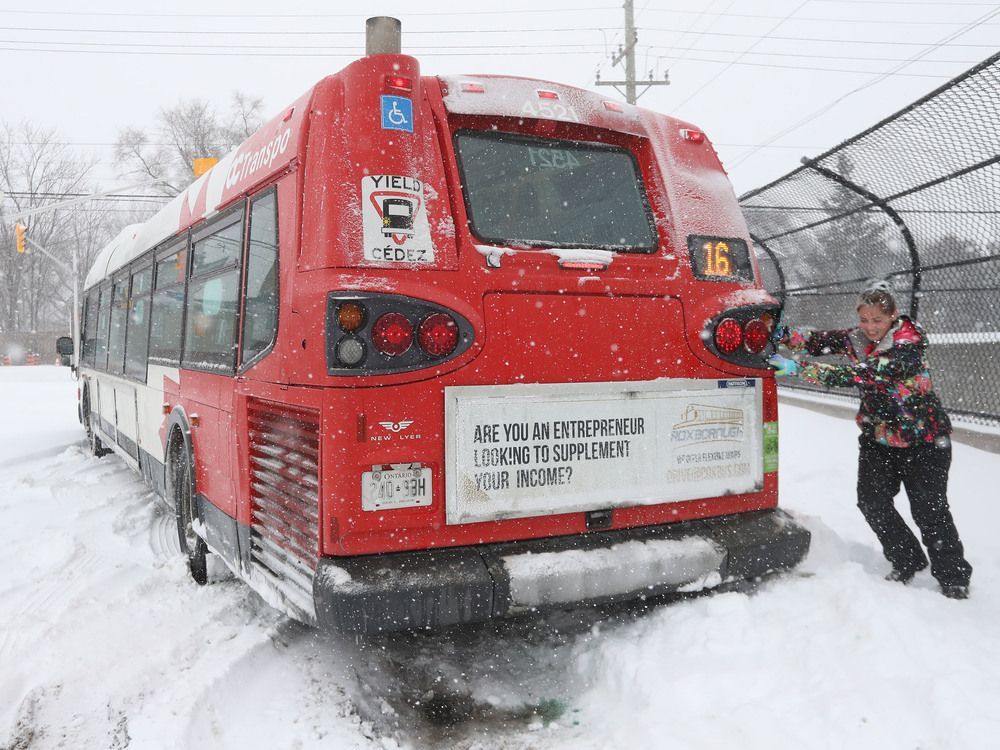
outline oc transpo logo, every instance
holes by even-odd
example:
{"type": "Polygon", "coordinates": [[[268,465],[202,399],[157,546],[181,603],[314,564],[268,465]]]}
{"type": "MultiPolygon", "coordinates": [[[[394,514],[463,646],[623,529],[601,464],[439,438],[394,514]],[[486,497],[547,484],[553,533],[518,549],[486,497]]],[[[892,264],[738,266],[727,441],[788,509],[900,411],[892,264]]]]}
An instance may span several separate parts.
{"type": "Polygon", "coordinates": [[[672,425],[671,442],[692,445],[700,443],[738,441],[742,440],[744,432],[744,414],[743,409],[700,404],[689,404],[682,416],[682,421],[672,425]]]}

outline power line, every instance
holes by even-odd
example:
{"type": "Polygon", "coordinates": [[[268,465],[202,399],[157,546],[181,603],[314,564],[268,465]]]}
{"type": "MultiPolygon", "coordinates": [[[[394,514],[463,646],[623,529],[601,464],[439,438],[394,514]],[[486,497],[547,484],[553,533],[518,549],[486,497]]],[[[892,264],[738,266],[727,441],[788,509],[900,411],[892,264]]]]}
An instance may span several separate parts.
{"type": "MultiPolygon", "coordinates": [[[[365,31],[350,31],[328,30],[323,31],[305,30],[211,30],[109,29],[91,29],[48,27],[16,27],[6,26],[4,31],[69,33],[76,34],[139,34],[170,35],[261,36],[290,36],[309,35],[362,37],[365,31]]],[[[406,36],[421,35],[524,33],[575,33],[591,31],[607,31],[602,27],[581,27],[577,28],[477,29],[407,30],[406,36]]]]}
{"type": "MultiPolygon", "coordinates": [[[[9,14],[102,17],[161,18],[194,18],[198,19],[217,18],[233,20],[248,19],[268,19],[297,18],[313,20],[317,18],[347,18],[364,19],[371,14],[363,13],[337,14],[311,13],[295,14],[247,14],[243,13],[223,14],[201,13],[194,14],[182,13],[139,13],[117,12],[15,10],[3,8],[0,13],[9,14]]],[[[406,16],[437,17],[450,17],[464,15],[518,15],[534,13],[565,13],[565,9],[533,8],[531,9],[517,9],[474,11],[453,10],[446,12],[420,11],[406,11],[406,16]]],[[[575,7],[572,12],[591,11],[618,11],[616,6],[600,6],[596,7],[575,7]]]]}
{"type": "MultiPolygon", "coordinates": [[[[844,44],[866,44],[883,46],[887,45],[906,46],[925,46],[926,42],[903,42],[891,40],[865,40],[854,38],[849,39],[839,38],[827,38],[767,35],[763,37],[759,35],[734,32],[707,32],[702,33],[707,36],[761,39],[804,42],[814,42],[844,44]]],[[[962,43],[947,45],[951,47],[962,47],[995,48],[994,44],[977,44],[962,43]]],[[[661,28],[645,28],[644,31],[659,31],[674,33],[677,29],[661,28]]]]}
{"type": "Polygon", "coordinates": [[[792,16],[808,4],[809,0],[804,0],[801,4],[797,6],[763,35],[758,38],[748,50],[742,52],[735,60],[730,62],[705,83],[700,86],[679,104],[675,106],[673,111],[683,106],[704,91],[721,76],[733,65],[741,60],[743,56],[752,51],[755,46],[770,37],[771,33],[776,30],[788,20],[792,16]]]}
{"type": "MultiPolygon", "coordinates": [[[[878,19],[840,18],[795,16],[794,22],[846,23],[859,24],[891,25],[895,26],[908,25],[959,26],[963,23],[958,21],[930,21],[895,19],[890,20],[878,19]]],[[[739,13],[731,13],[727,11],[717,14],[708,13],[704,11],[696,11],[676,10],[661,8],[654,8],[647,11],[652,13],[687,14],[709,15],[718,18],[741,18],[765,20],[780,20],[782,16],[739,13]]],[[[864,0],[865,5],[877,4],[864,0]]],[[[959,5],[949,2],[947,6],[959,5]]],[[[935,3],[933,7],[938,7],[935,3]]],[[[931,7],[930,3],[926,4],[931,7]]]]}
{"type": "MultiPolygon", "coordinates": [[[[676,38],[678,42],[686,37],[686,35],[692,31],[714,2],[714,0],[702,10],[692,22],[689,30],[685,30],[676,38]]],[[[696,33],[691,43],[696,44],[701,37],[722,17],[721,13],[702,30],[696,33]]],[[[729,4],[724,8],[723,13],[727,13],[736,0],[730,0],[729,4]]],[[[678,48],[675,42],[669,49],[668,55],[678,48]]],[[[697,50],[693,47],[682,48],[687,52],[697,50]]],[[[686,58],[686,54],[679,57],[686,58]]]]}
{"type": "MultiPolygon", "coordinates": [[[[800,65],[783,65],[775,63],[753,62],[738,60],[732,61],[693,57],[685,57],[684,62],[693,62],[712,63],[753,67],[758,67],[774,69],[855,74],[879,74],[883,71],[867,70],[860,70],[800,65]]],[[[896,73],[895,76],[947,80],[953,77],[952,75],[936,74],[904,73],[896,73]]]]}
{"type": "MultiPolygon", "coordinates": [[[[83,47],[92,48],[119,47],[146,49],[193,49],[198,50],[231,49],[256,51],[293,49],[300,50],[334,50],[358,56],[359,52],[357,46],[311,46],[263,45],[211,44],[103,42],[28,40],[20,40],[0,39],[0,44],[37,44],[61,47],[83,47]]],[[[436,56],[433,50],[447,49],[456,54],[471,54],[478,51],[484,54],[501,54],[503,50],[516,49],[538,49],[538,44],[505,44],[495,52],[492,45],[435,45],[427,47],[413,46],[408,49],[419,52],[423,56],[436,56]]],[[[598,43],[546,43],[545,48],[576,49],[589,47],[598,48],[598,43]]],[[[125,53],[139,53],[134,49],[118,50],[125,53]]],[[[53,51],[86,51],[74,49],[54,49],[53,51]]],[[[317,54],[309,52],[303,56],[317,54]]]]}
{"type": "MultiPolygon", "coordinates": [[[[746,53],[757,56],[806,58],[832,60],[844,62],[850,61],[863,62],[904,62],[910,58],[857,56],[818,54],[807,52],[771,52],[754,50],[746,53]]],[[[675,47],[671,49],[693,51],[715,54],[738,54],[733,49],[707,49],[699,47],[684,48],[680,47],[675,47]]],[[[919,61],[925,63],[960,65],[974,65],[981,61],[980,59],[970,60],[944,60],[937,59],[919,61]]],[[[660,58],[670,58],[670,54],[663,54],[660,58]]],[[[650,49],[661,49],[658,47],[650,47],[650,49]]],[[[676,62],[682,62],[679,57],[676,62]]]]}
{"type": "Polygon", "coordinates": [[[36,198],[58,200],[90,196],[94,200],[139,200],[154,199],[158,201],[170,200],[173,196],[151,194],[138,194],[116,193],[104,195],[92,195],[91,193],[69,192],[19,191],[2,191],[0,194],[12,198],[36,198]]]}
{"type": "MultiPolygon", "coordinates": [[[[129,34],[171,34],[181,36],[199,35],[232,36],[266,36],[270,38],[283,35],[327,35],[360,37],[359,32],[327,31],[207,31],[117,30],[22,27],[6,27],[4,31],[23,31],[60,33],[129,34]]],[[[641,27],[644,32],[660,32],[687,35],[734,38],[762,39],[816,43],[910,46],[922,46],[927,43],[886,39],[869,40],[854,38],[765,35],[738,32],[700,31],[660,27],[641,27]]],[[[97,46],[122,46],[144,48],[172,47],[181,48],[233,48],[232,44],[195,44],[152,42],[94,42],[27,39],[29,40],[6,39],[0,41],[4,44],[31,44],[97,46]]],[[[409,31],[406,35],[477,34],[498,34],[607,32],[605,27],[586,27],[572,28],[532,28],[478,30],[471,29],[431,31],[409,31]]],[[[295,49],[355,50],[355,46],[333,46],[325,45],[321,48],[313,46],[291,47],[295,49]]],[[[290,44],[273,45],[243,45],[237,48],[256,49],[288,49],[290,44]]],[[[483,44],[448,45],[444,49],[482,49],[483,44]]],[[[991,44],[959,43],[948,46],[953,47],[993,48],[991,44]]],[[[408,48],[416,50],[441,49],[442,44],[429,47],[416,45],[408,48]]],[[[547,46],[591,46],[597,43],[581,43],[546,45],[547,46]]],[[[537,46],[531,44],[515,45],[522,48],[537,46]]],[[[504,43],[504,49],[512,46],[504,43]]],[[[671,47],[655,47],[666,49],[671,47]]],[[[787,18],[792,21],[799,19],[787,18]]]]}
{"type": "Polygon", "coordinates": [[[953,39],[975,28],[985,21],[1000,14],[1000,8],[987,13],[972,21],[962,28],[948,35],[915,55],[909,60],[902,62],[887,72],[877,76],[860,86],[848,92],[794,124],[774,135],[759,146],[749,150],[740,156],[732,166],[737,167],[763,147],[802,127],[828,111],[845,99],[896,74],[903,68],[936,49],[942,47],[953,39]]]}

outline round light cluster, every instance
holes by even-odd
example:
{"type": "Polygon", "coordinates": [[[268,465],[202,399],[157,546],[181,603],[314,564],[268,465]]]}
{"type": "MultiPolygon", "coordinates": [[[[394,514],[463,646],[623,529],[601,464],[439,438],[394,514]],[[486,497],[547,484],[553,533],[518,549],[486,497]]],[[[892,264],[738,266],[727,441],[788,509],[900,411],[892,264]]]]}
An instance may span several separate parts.
{"type": "Polygon", "coordinates": [[[335,317],[338,327],[346,334],[335,345],[333,354],[341,367],[360,367],[368,357],[368,352],[370,348],[387,358],[398,358],[410,352],[416,340],[421,353],[431,359],[440,359],[453,353],[459,345],[460,337],[459,326],[451,315],[443,312],[432,312],[424,315],[396,311],[382,312],[368,327],[369,313],[362,301],[342,301],[336,308],[335,317]]]}
{"type": "Polygon", "coordinates": [[[719,351],[726,354],[731,354],[735,352],[741,347],[754,354],[759,354],[766,348],[770,338],[770,328],[763,320],[755,318],[742,325],[735,318],[725,317],[717,324],[714,331],[714,342],[719,351]]]}

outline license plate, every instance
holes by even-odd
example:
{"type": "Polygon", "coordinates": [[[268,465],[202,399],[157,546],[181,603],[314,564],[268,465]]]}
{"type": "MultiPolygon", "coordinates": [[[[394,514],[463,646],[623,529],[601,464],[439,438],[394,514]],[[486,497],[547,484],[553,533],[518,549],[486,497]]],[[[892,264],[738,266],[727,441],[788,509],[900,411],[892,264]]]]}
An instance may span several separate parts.
{"type": "Polygon", "coordinates": [[[432,486],[432,471],[428,468],[393,468],[362,473],[362,510],[367,511],[426,506],[431,504],[433,491],[432,486]]]}

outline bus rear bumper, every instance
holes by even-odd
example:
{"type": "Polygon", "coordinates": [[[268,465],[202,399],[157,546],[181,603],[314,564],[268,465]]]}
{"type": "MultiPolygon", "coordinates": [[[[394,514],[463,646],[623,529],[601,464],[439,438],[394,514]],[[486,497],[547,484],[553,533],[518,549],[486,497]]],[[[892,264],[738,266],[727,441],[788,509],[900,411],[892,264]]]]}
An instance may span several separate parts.
{"type": "Polygon", "coordinates": [[[581,604],[597,604],[672,593],[695,592],[792,568],[807,555],[811,534],[780,508],[666,525],[470,547],[339,558],[321,558],[314,579],[314,600],[319,627],[349,632],[374,633],[476,623],[529,610],[581,604]]]}

